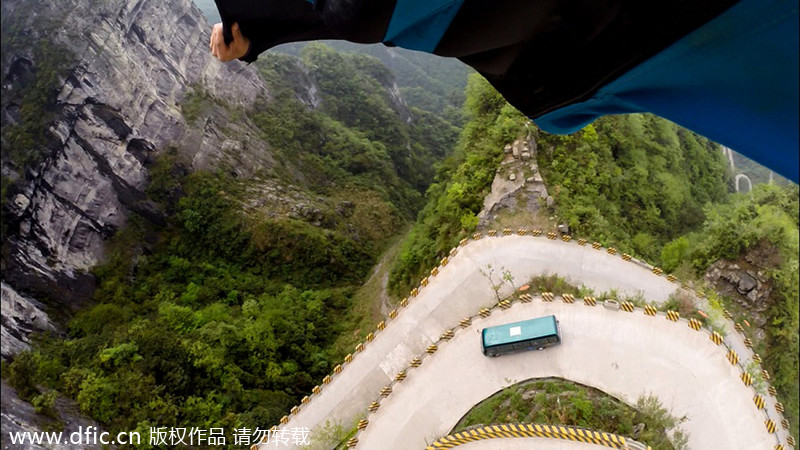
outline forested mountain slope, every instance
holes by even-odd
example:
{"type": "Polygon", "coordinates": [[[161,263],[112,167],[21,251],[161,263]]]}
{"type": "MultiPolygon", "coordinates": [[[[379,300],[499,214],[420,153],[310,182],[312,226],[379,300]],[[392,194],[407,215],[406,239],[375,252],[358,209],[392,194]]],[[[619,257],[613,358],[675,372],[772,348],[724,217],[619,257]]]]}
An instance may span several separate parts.
{"type": "Polygon", "coordinates": [[[341,334],[357,332],[360,316],[350,313],[352,297],[385,244],[417,213],[436,166],[454,144],[457,130],[439,115],[407,105],[391,72],[372,56],[341,54],[323,45],[308,46],[299,56],[266,55],[254,65],[214,62],[207,50],[209,23],[189,1],[110,2],[98,7],[76,0],[67,2],[38,2],[30,9],[15,1],[3,2],[3,336],[3,378],[54,421],[47,427],[59,429],[58,396],[74,398],[78,408],[108,430],[141,430],[153,423],[256,427],[273,423],[314,386],[344,352],[333,344],[341,334]],[[30,331],[53,331],[31,343],[30,331]],[[5,314],[13,309],[29,311],[23,315],[5,314]]]}
{"type": "MultiPolygon", "coordinates": [[[[707,282],[722,293],[714,300],[722,307],[735,311],[736,320],[754,324],[748,333],[763,356],[784,403],[795,434],[797,427],[797,390],[795,381],[798,373],[798,185],[776,186],[758,185],[750,195],[732,194],[732,181],[727,162],[719,145],[653,115],[606,116],[570,136],[548,135],[508,105],[480,76],[470,77],[465,105],[467,121],[455,154],[445,161],[428,191],[428,199],[391,272],[390,285],[400,295],[419,282],[440,259],[479,226],[478,218],[496,175],[507,173],[499,169],[505,145],[517,140],[535,151],[536,165],[552,199],[539,207],[545,217],[537,222],[550,225],[545,231],[556,231],[556,224],[568,225],[570,235],[617,248],[621,252],[632,254],[700,286],[707,282]]],[[[483,228],[498,228],[491,222],[483,228]]]]}

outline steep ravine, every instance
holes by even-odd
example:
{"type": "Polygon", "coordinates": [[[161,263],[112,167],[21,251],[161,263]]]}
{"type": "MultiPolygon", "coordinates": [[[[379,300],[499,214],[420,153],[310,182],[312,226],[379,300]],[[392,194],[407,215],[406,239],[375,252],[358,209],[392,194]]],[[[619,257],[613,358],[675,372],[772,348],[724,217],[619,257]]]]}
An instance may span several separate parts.
{"type": "Polygon", "coordinates": [[[130,210],[158,222],[161,213],[142,194],[149,178],[148,167],[158,153],[170,146],[176,146],[195,169],[228,165],[245,174],[268,169],[275,163],[254,128],[246,122],[232,122],[224,106],[201,123],[187,123],[181,107],[188,93],[197,89],[219,100],[230,109],[250,107],[257,98],[270,96],[254,68],[236,62],[225,65],[212,58],[207,49],[210,26],[191,0],[90,2],[86,0],[46,1],[7,0],[2,3],[4,43],[7,35],[13,36],[13,48],[3,47],[3,91],[2,117],[3,127],[18,124],[20,105],[12,92],[26,76],[39,70],[45,62],[37,60],[34,45],[41,41],[73,57],[69,66],[58,78],[58,94],[50,109],[58,111],[48,127],[53,136],[43,161],[33,167],[21,168],[3,159],[3,176],[18,180],[5,211],[11,225],[3,257],[3,336],[17,336],[2,343],[3,357],[18,351],[30,331],[46,329],[49,321],[40,304],[27,298],[43,299],[51,309],[76,309],[94,288],[87,271],[103,257],[102,242],[123,225],[130,210]],[[11,303],[40,319],[22,323],[5,310],[11,303]]]}

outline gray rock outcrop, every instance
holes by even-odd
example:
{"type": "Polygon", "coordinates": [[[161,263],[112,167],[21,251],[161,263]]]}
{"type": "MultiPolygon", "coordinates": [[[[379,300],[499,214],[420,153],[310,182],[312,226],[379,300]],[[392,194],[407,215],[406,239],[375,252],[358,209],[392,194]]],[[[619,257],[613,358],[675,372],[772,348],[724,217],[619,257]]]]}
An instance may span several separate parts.
{"type": "MultiPolygon", "coordinates": [[[[46,320],[25,324],[5,318],[7,292],[10,304],[21,298],[45,298],[68,308],[74,308],[93,291],[93,279],[87,271],[104,257],[102,242],[122,226],[131,210],[158,222],[160,214],[155,206],[146,201],[143,191],[149,180],[148,167],[159,152],[175,145],[194,168],[210,168],[226,162],[244,172],[268,169],[273,163],[265,143],[259,140],[257,130],[247,123],[234,123],[227,118],[226,110],[251,107],[258,97],[268,98],[268,91],[254,69],[238,62],[223,64],[214,59],[208,51],[210,26],[191,0],[113,0],[99,3],[86,0],[42,1],[7,0],[2,2],[2,13],[15,37],[14,51],[3,51],[3,82],[4,98],[2,112],[3,127],[13,126],[21,121],[19,103],[13,99],[15,87],[46,64],[38,60],[34,46],[41,41],[72,57],[67,70],[59,74],[57,101],[48,107],[58,112],[48,127],[52,135],[43,162],[25,170],[4,159],[2,176],[17,180],[13,200],[7,207],[11,227],[3,260],[4,336],[21,336],[31,331],[47,329],[46,320]],[[220,100],[205,112],[205,123],[188,123],[181,108],[193,90],[220,100]]],[[[3,355],[19,346],[17,340],[3,340],[3,355]]]]}
{"type": "Polygon", "coordinates": [[[547,190],[535,161],[536,141],[531,135],[524,139],[519,139],[505,146],[503,150],[504,157],[493,181],[491,191],[484,199],[484,205],[482,210],[478,215],[478,229],[484,229],[502,210],[507,210],[513,213],[523,212],[527,214],[535,214],[539,209],[539,198],[548,198],[547,190]]]}

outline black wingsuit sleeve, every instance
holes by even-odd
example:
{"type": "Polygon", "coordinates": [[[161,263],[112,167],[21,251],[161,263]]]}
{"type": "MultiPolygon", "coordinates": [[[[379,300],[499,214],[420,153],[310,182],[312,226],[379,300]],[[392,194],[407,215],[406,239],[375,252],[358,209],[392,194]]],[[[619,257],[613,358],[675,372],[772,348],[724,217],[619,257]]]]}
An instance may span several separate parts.
{"type": "Polygon", "coordinates": [[[232,40],[231,27],[233,23],[238,23],[243,35],[251,40],[251,48],[242,60],[248,62],[254,61],[260,53],[283,43],[324,39],[341,39],[362,43],[377,43],[383,40],[396,0],[317,0],[312,4],[304,0],[215,0],[223,23],[223,33],[226,44],[232,40]]]}

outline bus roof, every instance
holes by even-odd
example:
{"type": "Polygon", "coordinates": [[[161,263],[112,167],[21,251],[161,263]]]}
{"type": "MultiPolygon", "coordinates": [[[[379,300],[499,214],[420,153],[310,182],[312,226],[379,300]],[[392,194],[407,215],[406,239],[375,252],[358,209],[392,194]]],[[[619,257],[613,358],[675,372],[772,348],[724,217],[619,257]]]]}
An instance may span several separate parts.
{"type": "Polygon", "coordinates": [[[485,328],[482,333],[484,346],[489,347],[532,338],[557,334],[557,325],[555,316],[551,315],[543,317],[485,328]]]}

